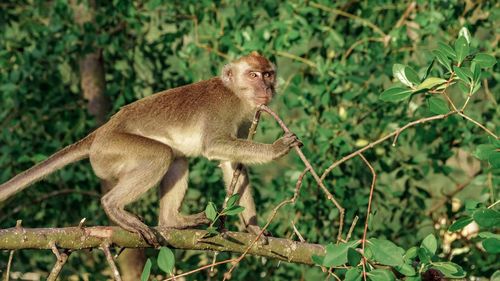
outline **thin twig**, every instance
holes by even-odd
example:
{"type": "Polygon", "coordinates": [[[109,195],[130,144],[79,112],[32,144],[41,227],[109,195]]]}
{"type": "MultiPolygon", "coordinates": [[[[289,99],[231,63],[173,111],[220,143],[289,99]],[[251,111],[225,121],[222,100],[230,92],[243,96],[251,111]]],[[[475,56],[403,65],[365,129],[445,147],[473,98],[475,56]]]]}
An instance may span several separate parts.
{"type": "MultiPolygon", "coordinates": [[[[40,202],[44,202],[48,199],[53,197],[68,194],[74,194],[72,193],[86,195],[94,197],[101,197],[98,193],[90,191],[86,191],[71,189],[63,189],[52,192],[51,192],[36,199],[29,202],[32,206],[40,202]]],[[[26,205],[22,204],[24,205],[19,205],[12,209],[11,211],[0,217],[0,222],[8,218],[13,216],[13,215],[22,211],[26,208],[26,205]]]]}
{"type": "Polygon", "coordinates": [[[53,241],[52,240],[49,244],[51,245],[51,249],[52,251],[56,257],[58,261],[61,260],[62,260],[62,258],[58,249],[57,248],[56,243],[53,241]]]}
{"type": "MultiPolygon", "coordinates": [[[[337,237],[337,241],[341,240],[344,218],[345,209],[343,208],[325,186],[320,178],[314,170],[312,166],[308,160],[303,153],[299,146],[295,146],[294,148],[300,158],[311,173],[313,177],[322,190],[326,195],[327,199],[331,201],[336,207],[339,211],[339,215],[340,219],[338,236],[337,237]]],[[[285,133],[289,133],[291,132],[278,115],[274,112],[268,107],[264,105],[260,105],[260,109],[271,115],[278,123],[285,133]]]]}
{"type": "Polygon", "coordinates": [[[341,164],[353,158],[367,150],[393,137],[394,136],[398,135],[403,131],[413,126],[431,121],[436,120],[444,119],[451,115],[458,113],[453,111],[448,113],[419,119],[411,122],[407,124],[402,127],[397,129],[391,133],[375,141],[370,143],[362,148],[346,156],[335,162],[326,169],[323,173],[320,179],[323,180],[326,178],[327,174],[331,172],[335,168],[341,164]]]}
{"type": "MultiPolygon", "coordinates": [[[[213,257],[212,264],[215,264],[217,259],[217,256],[219,252],[215,251],[213,257]]],[[[210,272],[213,272],[214,271],[214,267],[216,266],[212,266],[210,269],[210,272]]]]}
{"type": "Polygon", "coordinates": [[[341,61],[344,62],[358,45],[362,44],[366,42],[383,42],[384,44],[384,38],[372,37],[368,37],[370,38],[364,38],[357,41],[352,44],[344,54],[342,57],[341,61]]]}
{"type": "Polygon", "coordinates": [[[9,281],[10,275],[10,271],[12,263],[14,251],[15,250],[11,250],[9,254],[9,256],[6,270],[5,281],[9,281]]]}
{"type": "Polygon", "coordinates": [[[206,265],[190,271],[173,276],[168,278],[162,281],[168,281],[173,280],[177,278],[189,275],[202,270],[216,266],[223,264],[230,263],[235,261],[235,259],[227,259],[229,260],[225,260],[210,264],[206,265]]]}
{"type": "Polygon", "coordinates": [[[332,8],[313,2],[310,3],[311,6],[331,13],[350,18],[359,22],[371,28],[372,29],[377,33],[379,33],[382,37],[386,37],[387,35],[377,26],[371,22],[365,19],[355,15],[348,13],[344,11],[332,8]]]}
{"type": "Polygon", "coordinates": [[[494,206],[500,203],[500,200],[498,200],[492,204],[486,208],[490,209],[494,207],[494,206]]]}
{"type": "Polygon", "coordinates": [[[112,271],[113,275],[115,281],[122,281],[120,274],[116,265],[113,259],[113,257],[109,249],[109,245],[107,244],[103,244],[101,247],[104,253],[110,267],[112,271]]]}
{"type": "Polygon", "coordinates": [[[484,130],[487,133],[496,139],[499,139],[499,137],[491,131],[485,127],[485,126],[474,120],[468,116],[464,114],[461,112],[457,112],[458,115],[464,118],[473,123],[477,126],[484,130]]]}
{"type": "Polygon", "coordinates": [[[475,173],[465,182],[460,184],[457,184],[455,190],[454,189],[451,193],[444,195],[444,196],[441,200],[429,209],[426,213],[427,215],[431,215],[432,214],[442,207],[449,199],[450,198],[454,197],[454,196],[465,188],[475,179],[478,174],[479,176],[479,171],[475,173]]]}
{"type": "MultiPolygon", "coordinates": [[[[224,208],[227,201],[232,195],[233,195],[235,187],[238,181],[243,165],[240,163],[238,163],[235,168],[231,182],[228,188],[227,194],[226,198],[224,202],[224,208]]],[[[254,115],[254,117],[247,136],[247,140],[252,140],[256,132],[256,129],[258,125],[261,113],[261,111],[257,110],[254,115]]]]}
{"type": "Polygon", "coordinates": [[[347,242],[349,241],[354,230],[358,220],[359,220],[359,216],[358,218],[357,214],[354,218],[350,228],[347,234],[345,241],[347,242]]]}
{"type": "Polygon", "coordinates": [[[317,68],[317,64],[312,61],[301,57],[287,52],[281,51],[274,51],[275,54],[281,56],[292,59],[293,60],[299,61],[313,68],[317,68]]]}
{"type": "Polygon", "coordinates": [[[330,274],[327,276],[333,276],[337,281],[341,281],[341,279],[334,273],[333,268],[331,268],[328,270],[328,274],[330,274]]]}
{"type": "Polygon", "coordinates": [[[231,273],[235,269],[237,264],[245,257],[252,247],[260,238],[269,226],[273,220],[277,213],[280,208],[287,204],[295,203],[298,197],[303,180],[304,177],[308,171],[312,171],[308,168],[305,168],[299,176],[298,180],[297,180],[293,197],[289,199],[283,201],[274,208],[265,225],[260,232],[255,238],[247,247],[245,250],[233,263],[231,267],[224,275],[224,280],[230,279],[231,273]]]}
{"type": "Polygon", "coordinates": [[[67,261],[69,257],[70,252],[66,252],[60,253],[56,246],[54,242],[51,242],[52,250],[52,251],[56,257],[56,262],[53,267],[47,279],[47,281],[56,281],[59,276],[60,272],[61,272],[63,267],[67,261]]]}
{"type": "MultiPolygon", "coordinates": [[[[364,256],[365,251],[366,237],[367,237],[369,218],[370,218],[371,208],[373,197],[373,193],[376,182],[377,175],[374,169],[367,159],[361,154],[359,154],[359,155],[368,167],[370,171],[372,174],[372,182],[370,187],[370,191],[368,204],[367,211],[364,228],[362,242],[362,250],[364,256]]],[[[363,275],[366,280],[366,269],[364,265],[363,267],[363,275]]],[[[363,264],[365,264],[367,259],[363,258],[362,260],[363,264]]]]}
{"type": "Polygon", "coordinates": [[[299,239],[300,242],[305,242],[305,240],[296,227],[293,221],[293,220],[289,222],[291,222],[294,233],[296,234],[299,239]]]}
{"type": "Polygon", "coordinates": [[[396,28],[400,28],[404,23],[412,11],[416,8],[417,4],[415,1],[411,1],[403,14],[396,24],[395,26],[396,28]]]}

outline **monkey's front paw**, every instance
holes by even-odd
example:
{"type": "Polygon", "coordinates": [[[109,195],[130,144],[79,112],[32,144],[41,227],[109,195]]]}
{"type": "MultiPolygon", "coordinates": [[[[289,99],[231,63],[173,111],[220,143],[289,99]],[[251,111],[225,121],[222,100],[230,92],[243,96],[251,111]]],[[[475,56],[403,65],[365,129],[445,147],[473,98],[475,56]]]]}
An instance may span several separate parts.
{"type": "Polygon", "coordinates": [[[276,155],[275,159],[276,158],[278,158],[284,155],[290,151],[290,149],[296,146],[300,147],[303,145],[294,133],[288,132],[283,137],[279,139],[273,144],[276,155]]]}

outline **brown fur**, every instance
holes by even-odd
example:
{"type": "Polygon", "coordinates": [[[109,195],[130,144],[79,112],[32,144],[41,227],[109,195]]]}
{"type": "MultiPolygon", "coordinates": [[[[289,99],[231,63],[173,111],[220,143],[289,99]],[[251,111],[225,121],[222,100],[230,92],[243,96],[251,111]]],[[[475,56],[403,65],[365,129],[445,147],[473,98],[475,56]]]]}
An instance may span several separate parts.
{"type": "MultiPolygon", "coordinates": [[[[287,135],[272,144],[261,144],[237,138],[237,131],[248,124],[259,103],[268,103],[274,94],[275,76],[274,65],[256,52],[235,61],[224,67],[222,76],[158,93],[125,106],[106,123],[85,139],[58,152],[45,161],[0,186],[0,201],[67,164],[89,156],[93,171],[112,189],[101,200],[105,211],[111,220],[125,229],[139,233],[152,244],[156,244],[155,234],[135,216],[124,210],[126,205],[136,200],[150,188],[160,183],[161,196],[159,221],[161,226],[183,228],[209,222],[203,214],[184,216],[180,215],[179,210],[187,188],[188,157],[204,156],[210,159],[222,161],[226,180],[231,176],[235,162],[246,164],[266,163],[285,154],[299,141],[292,135],[287,135]]],[[[247,208],[242,217],[245,225],[256,227],[255,208],[251,194],[246,171],[236,190],[242,195],[241,204],[247,208]]]]}

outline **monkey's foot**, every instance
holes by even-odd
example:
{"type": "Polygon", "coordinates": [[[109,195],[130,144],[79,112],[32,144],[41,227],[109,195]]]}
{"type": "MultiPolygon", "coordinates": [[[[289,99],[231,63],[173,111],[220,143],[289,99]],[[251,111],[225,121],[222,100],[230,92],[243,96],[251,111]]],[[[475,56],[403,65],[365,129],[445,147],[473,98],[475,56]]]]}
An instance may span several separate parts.
{"type": "Polygon", "coordinates": [[[155,247],[155,248],[159,248],[160,244],[154,231],[146,225],[141,223],[142,224],[135,224],[131,225],[125,224],[121,223],[123,224],[119,224],[119,226],[128,231],[139,234],[144,238],[148,244],[155,247]]]}
{"type": "Polygon", "coordinates": [[[155,248],[159,248],[160,247],[160,243],[159,243],[155,233],[153,230],[148,227],[146,228],[137,229],[137,231],[147,242],[147,243],[155,248]]]}
{"type": "Polygon", "coordinates": [[[201,212],[196,214],[185,216],[179,214],[179,215],[172,217],[167,220],[160,220],[160,227],[179,229],[183,229],[190,228],[202,225],[207,225],[211,222],[206,216],[204,212],[201,212]]]}

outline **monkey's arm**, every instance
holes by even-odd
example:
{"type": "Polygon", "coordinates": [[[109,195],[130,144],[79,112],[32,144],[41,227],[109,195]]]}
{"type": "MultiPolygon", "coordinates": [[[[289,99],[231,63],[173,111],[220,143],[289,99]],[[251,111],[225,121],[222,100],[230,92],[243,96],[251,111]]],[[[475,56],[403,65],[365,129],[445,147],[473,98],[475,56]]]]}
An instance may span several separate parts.
{"type": "Polygon", "coordinates": [[[257,164],[266,163],[278,158],[288,153],[291,148],[299,142],[295,135],[291,134],[288,134],[274,142],[273,144],[264,144],[236,138],[222,138],[212,139],[206,143],[203,155],[209,159],[214,160],[237,162],[244,164],[257,164]]]}

